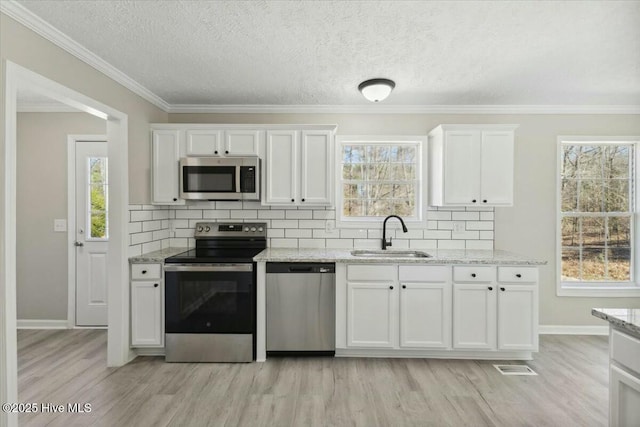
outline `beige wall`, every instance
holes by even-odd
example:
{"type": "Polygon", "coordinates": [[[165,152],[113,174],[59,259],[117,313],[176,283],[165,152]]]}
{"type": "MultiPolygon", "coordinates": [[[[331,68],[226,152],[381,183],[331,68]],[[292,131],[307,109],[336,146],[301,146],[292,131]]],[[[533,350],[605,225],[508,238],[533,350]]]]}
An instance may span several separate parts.
{"type": "MultiPolygon", "coordinates": [[[[130,187],[129,196],[131,203],[142,203],[149,200],[150,177],[149,164],[150,151],[149,134],[149,123],[166,122],[167,117],[166,113],[98,71],[0,12],[0,60],[9,60],[120,111],[128,115],[129,134],[129,177],[130,187]],[[145,159],[142,163],[137,163],[138,159],[145,159]]],[[[1,81],[2,87],[0,111],[1,115],[0,130],[4,135],[4,70],[1,81]]]]}
{"type": "Polygon", "coordinates": [[[53,219],[67,219],[67,135],[72,134],[85,134],[104,135],[106,131],[106,121],[84,113],[19,113],[17,123],[17,304],[17,319],[67,320],[68,282],[67,233],[53,232],[53,219]]]}
{"type": "Polygon", "coordinates": [[[515,169],[515,206],[511,208],[498,208],[495,213],[495,248],[508,250],[548,261],[548,265],[540,267],[540,323],[546,325],[606,325],[589,314],[592,307],[640,307],[640,298],[591,298],[557,297],[555,276],[556,262],[555,232],[556,222],[556,139],[558,135],[623,135],[640,136],[640,117],[631,115],[430,115],[312,114],[169,114],[170,123],[295,123],[338,124],[338,134],[393,134],[402,135],[425,134],[439,124],[470,123],[513,123],[521,125],[516,132],[515,169]]]}

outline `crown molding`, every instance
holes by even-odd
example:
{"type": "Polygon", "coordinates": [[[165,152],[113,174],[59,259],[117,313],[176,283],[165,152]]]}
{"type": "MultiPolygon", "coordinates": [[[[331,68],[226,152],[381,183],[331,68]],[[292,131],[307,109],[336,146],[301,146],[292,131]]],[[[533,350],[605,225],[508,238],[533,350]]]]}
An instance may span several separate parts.
{"type": "Polygon", "coordinates": [[[381,104],[359,105],[241,105],[235,104],[221,105],[172,104],[167,111],[173,113],[262,114],[266,113],[305,114],[640,114],[640,105],[387,105],[381,104]]]}
{"type": "Polygon", "coordinates": [[[45,21],[14,0],[2,0],[0,3],[0,11],[38,34],[104,74],[115,81],[164,111],[168,111],[170,107],[168,103],[151,91],[143,86],[109,63],[45,21]]]}
{"type": "Polygon", "coordinates": [[[154,105],[168,113],[198,113],[263,114],[267,113],[304,114],[508,114],[640,114],[640,105],[401,105],[383,104],[341,105],[248,105],[234,104],[224,105],[170,104],[113,66],[36,15],[14,0],[1,0],[0,11],[104,74],[154,105]]]}

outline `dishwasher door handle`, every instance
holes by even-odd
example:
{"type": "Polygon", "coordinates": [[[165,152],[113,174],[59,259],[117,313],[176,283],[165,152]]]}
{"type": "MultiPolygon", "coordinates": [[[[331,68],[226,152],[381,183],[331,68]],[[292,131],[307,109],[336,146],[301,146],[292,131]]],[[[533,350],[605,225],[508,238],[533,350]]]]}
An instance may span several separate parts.
{"type": "Polygon", "coordinates": [[[295,273],[296,272],[312,272],[313,270],[313,268],[309,266],[310,267],[290,267],[288,268],[289,272],[295,273]]]}

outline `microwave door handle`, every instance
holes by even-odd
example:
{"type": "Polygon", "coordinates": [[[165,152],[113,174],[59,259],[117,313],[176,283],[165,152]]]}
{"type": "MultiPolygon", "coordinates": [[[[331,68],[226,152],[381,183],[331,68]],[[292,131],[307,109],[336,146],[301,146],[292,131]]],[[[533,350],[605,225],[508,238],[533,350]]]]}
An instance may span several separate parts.
{"type": "Polygon", "coordinates": [[[234,167],[236,168],[235,179],[235,183],[236,191],[237,193],[241,193],[241,185],[240,172],[241,168],[238,164],[234,167]]]}

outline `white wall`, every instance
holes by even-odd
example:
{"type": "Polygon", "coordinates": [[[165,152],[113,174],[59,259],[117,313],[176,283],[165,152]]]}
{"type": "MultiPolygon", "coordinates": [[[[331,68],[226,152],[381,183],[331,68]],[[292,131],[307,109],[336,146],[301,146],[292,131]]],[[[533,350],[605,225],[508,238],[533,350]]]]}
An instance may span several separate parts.
{"type": "Polygon", "coordinates": [[[104,135],[106,131],[106,121],[84,113],[19,113],[17,121],[17,312],[18,319],[67,320],[68,282],[68,260],[67,233],[53,233],[53,219],[67,219],[67,134],[87,134],[104,135]]]}

